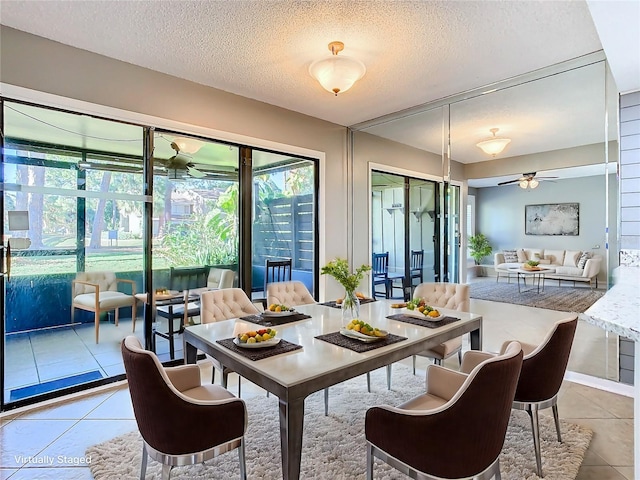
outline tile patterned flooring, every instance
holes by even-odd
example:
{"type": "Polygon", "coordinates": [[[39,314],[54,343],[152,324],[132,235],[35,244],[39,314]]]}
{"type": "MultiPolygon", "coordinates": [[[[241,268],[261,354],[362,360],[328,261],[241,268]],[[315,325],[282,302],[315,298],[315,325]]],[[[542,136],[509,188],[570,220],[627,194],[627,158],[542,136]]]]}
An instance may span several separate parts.
{"type": "MultiPolygon", "coordinates": [[[[126,383],[92,392],[85,392],[51,405],[5,413],[0,419],[0,480],[45,479],[92,479],[88,466],[82,464],[86,447],[136,429],[126,383]],[[29,463],[30,456],[42,461],[51,461],[52,465],[29,463]]],[[[559,399],[560,416],[566,420],[587,426],[595,432],[577,480],[633,480],[633,399],[565,380],[559,399]]],[[[483,341],[485,350],[497,351],[504,340],[515,338],[534,343],[541,341],[555,320],[567,317],[566,313],[472,299],[471,310],[484,315],[483,341]]],[[[605,351],[600,342],[590,342],[593,333],[590,326],[580,323],[577,334],[581,348],[574,348],[570,361],[570,369],[580,368],[594,357],[593,348],[605,351]]],[[[113,349],[107,345],[117,344],[117,339],[109,340],[106,328],[101,328],[104,338],[93,353],[104,359],[99,368],[117,368],[113,349]]],[[[243,385],[243,398],[248,399],[255,395],[263,395],[262,390],[244,380],[243,385]]],[[[53,361],[44,345],[34,349],[34,354],[53,361]]],[[[201,364],[204,379],[210,379],[210,365],[205,360],[201,364]]],[[[418,357],[419,375],[424,373],[428,360],[418,357]]],[[[131,332],[127,324],[121,321],[118,336],[131,332]]],[[[236,376],[231,374],[229,390],[236,393],[236,376]]],[[[72,348],[78,362],[88,360],[84,354],[72,348]]],[[[453,358],[447,361],[447,366],[457,368],[457,360],[453,358]]],[[[93,336],[93,326],[78,335],[93,336]]],[[[42,370],[42,375],[47,376],[47,370],[42,370]]]]}

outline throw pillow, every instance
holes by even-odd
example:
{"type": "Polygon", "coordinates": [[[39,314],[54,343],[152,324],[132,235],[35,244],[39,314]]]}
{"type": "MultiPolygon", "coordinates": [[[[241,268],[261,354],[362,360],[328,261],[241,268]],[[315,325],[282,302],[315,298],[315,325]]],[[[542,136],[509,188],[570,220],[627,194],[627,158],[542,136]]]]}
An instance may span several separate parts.
{"type": "Polygon", "coordinates": [[[591,258],[591,252],[583,252],[578,262],[578,268],[583,269],[584,269],[585,266],[588,259],[591,258]]]}
{"type": "Polygon", "coordinates": [[[523,248],[519,250],[517,250],[517,256],[518,262],[522,263],[526,263],[529,259],[528,260],[527,255],[523,248]]]}
{"type": "Polygon", "coordinates": [[[536,259],[538,260],[540,265],[549,265],[551,264],[551,260],[545,259],[536,259]]]}
{"type": "Polygon", "coordinates": [[[518,263],[518,259],[517,252],[516,250],[504,250],[503,253],[505,261],[505,263],[518,263]]]}
{"type": "Polygon", "coordinates": [[[578,264],[579,259],[582,253],[581,251],[568,251],[568,249],[565,253],[564,259],[563,266],[567,266],[576,267],[578,264]]]}

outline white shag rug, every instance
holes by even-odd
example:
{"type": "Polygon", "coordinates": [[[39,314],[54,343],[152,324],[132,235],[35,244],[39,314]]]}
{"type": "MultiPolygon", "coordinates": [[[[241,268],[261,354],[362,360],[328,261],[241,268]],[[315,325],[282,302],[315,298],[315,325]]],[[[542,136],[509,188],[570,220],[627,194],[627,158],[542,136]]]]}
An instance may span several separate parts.
{"type": "MultiPolygon", "coordinates": [[[[362,376],[330,388],[328,417],[324,416],[323,391],[306,398],[305,409],[301,479],[365,479],[366,453],[364,434],[364,413],[368,407],[381,404],[398,405],[424,391],[424,374],[413,376],[407,366],[394,364],[391,391],[386,390],[386,373],[383,368],[372,373],[372,394],[366,392],[366,378],[362,376]]],[[[248,479],[282,479],[279,433],[278,401],[275,397],[257,396],[246,400],[249,418],[246,440],[246,458],[248,479]]],[[[592,436],[591,431],[579,425],[560,421],[564,443],[557,443],[553,417],[541,414],[540,423],[544,480],[574,480],[592,436]]],[[[135,480],[139,478],[142,445],[139,433],[135,431],[89,448],[86,455],[91,455],[91,472],[95,480],[135,480]]],[[[540,478],[535,474],[535,461],[529,416],[524,412],[513,410],[500,462],[503,480],[531,480],[540,478]]],[[[174,468],[170,477],[175,480],[184,480],[197,478],[226,480],[239,478],[239,466],[237,449],[203,464],[174,468]]],[[[376,459],[374,477],[378,480],[409,479],[404,475],[376,459]]],[[[161,479],[159,463],[149,459],[146,479],[161,479]]]]}

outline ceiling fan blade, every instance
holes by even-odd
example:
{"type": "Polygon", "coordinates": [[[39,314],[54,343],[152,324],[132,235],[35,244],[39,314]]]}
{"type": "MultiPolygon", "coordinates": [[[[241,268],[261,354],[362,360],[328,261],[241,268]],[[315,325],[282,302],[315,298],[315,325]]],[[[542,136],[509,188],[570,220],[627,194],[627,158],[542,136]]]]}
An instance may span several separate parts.
{"type": "Polygon", "coordinates": [[[510,184],[522,181],[522,179],[516,179],[508,181],[498,183],[498,186],[509,184],[510,184]]]}
{"type": "Polygon", "coordinates": [[[195,168],[188,165],[186,167],[187,171],[192,177],[197,178],[203,178],[207,176],[207,174],[198,170],[195,168]]]}
{"type": "Polygon", "coordinates": [[[560,177],[550,176],[542,176],[540,177],[534,177],[539,180],[540,179],[556,179],[560,177]]]}

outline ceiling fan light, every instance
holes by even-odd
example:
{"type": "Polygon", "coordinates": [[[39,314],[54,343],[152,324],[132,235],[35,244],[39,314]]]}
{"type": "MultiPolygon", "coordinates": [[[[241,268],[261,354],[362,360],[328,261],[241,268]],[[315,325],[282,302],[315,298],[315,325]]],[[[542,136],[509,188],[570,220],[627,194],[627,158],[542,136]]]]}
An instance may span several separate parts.
{"type": "Polygon", "coordinates": [[[500,130],[497,128],[493,128],[489,130],[493,133],[493,137],[475,144],[486,153],[495,157],[497,154],[501,153],[504,149],[511,141],[511,139],[507,138],[496,137],[496,133],[500,130]]]}
{"type": "Polygon", "coordinates": [[[198,152],[203,145],[203,142],[195,139],[183,137],[176,137],[173,142],[178,146],[180,151],[192,155],[198,152]]]}
{"type": "Polygon", "coordinates": [[[533,179],[529,180],[529,187],[532,189],[536,188],[539,184],[539,183],[536,179],[533,179]]]}
{"type": "Polygon", "coordinates": [[[312,63],[309,68],[310,75],[316,79],[324,89],[336,95],[345,92],[351,88],[355,82],[362,78],[366,72],[366,68],[362,62],[356,59],[345,56],[338,56],[338,52],[342,50],[345,46],[340,42],[333,42],[328,46],[332,53],[331,57],[318,60],[312,63]]]}
{"type": "Polygon", "coordinates": [[[520,188],[525,189],[527,189],[529,182],[527,180],[523,180],[519,182],[519,184],[520,188]]]}

